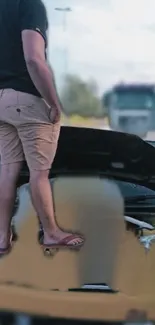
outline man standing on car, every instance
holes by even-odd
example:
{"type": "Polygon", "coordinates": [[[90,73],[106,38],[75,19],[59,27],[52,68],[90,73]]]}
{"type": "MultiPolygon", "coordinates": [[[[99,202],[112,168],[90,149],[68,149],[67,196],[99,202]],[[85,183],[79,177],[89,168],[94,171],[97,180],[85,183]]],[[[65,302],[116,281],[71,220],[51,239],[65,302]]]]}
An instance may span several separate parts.
{"type": "Polygon", "coordinates": [[[82,245],[83,239],[81,236],[64,232],[58,226],[55,219],[53,205],[51,189],[50,184],[48,179],[49,171],[55,156],[60,130],[60,125],[61,105],[57,93],[54,81],[54,76],[46,61],[47,35],[48,21],[45,7],[41,0],[0,0],[0,143],[1,163],[0,186],[0,255],[5,255],[10,251],[11,245],[11,235],[10,227],[12,214],[16,193],[16,183],[24,160],[26,159],[30,173],[30,185],[33,204],[43,226],[44,231],[43,246],[48,247],[55,245],[65,246],[82,245]]]}

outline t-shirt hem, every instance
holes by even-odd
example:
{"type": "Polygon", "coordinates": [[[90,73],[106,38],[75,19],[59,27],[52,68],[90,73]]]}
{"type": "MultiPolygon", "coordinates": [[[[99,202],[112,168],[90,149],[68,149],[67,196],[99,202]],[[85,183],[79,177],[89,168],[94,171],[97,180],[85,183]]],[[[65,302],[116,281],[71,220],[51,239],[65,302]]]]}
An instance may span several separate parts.
{"type": "Polygon", "coordinates": [[[8,87],[4,86],[5,87],[0,86],[0,90],[5,89],[13,89],[13,90],[25,93],[36,96],[37,97],[42,98],[42,97],[39,92],[36,91],[36,92],[32,90],[33,91],[26,89],[24,89],[19,87],[11,86],[9,85],[8,87]]]}

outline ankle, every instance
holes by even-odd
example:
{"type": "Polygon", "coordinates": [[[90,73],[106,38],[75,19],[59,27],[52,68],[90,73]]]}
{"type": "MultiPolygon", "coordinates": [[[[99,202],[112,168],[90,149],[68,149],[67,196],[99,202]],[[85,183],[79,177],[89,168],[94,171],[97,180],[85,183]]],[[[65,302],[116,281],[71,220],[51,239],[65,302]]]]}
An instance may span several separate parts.
{"type": "Polygon", "coordinates": [[[55,224],[54,228],[53,226],[52,229],[43,230],[44,236],[45,241],[55,236],[57,233],[59,229],[55,224]]]}
{"type": "Polygon", "coordinates": [[[0,243],[7,243],[9,241],[10,237],[9,238],[10,234],[6,232],[0,232],[0,243]]]}

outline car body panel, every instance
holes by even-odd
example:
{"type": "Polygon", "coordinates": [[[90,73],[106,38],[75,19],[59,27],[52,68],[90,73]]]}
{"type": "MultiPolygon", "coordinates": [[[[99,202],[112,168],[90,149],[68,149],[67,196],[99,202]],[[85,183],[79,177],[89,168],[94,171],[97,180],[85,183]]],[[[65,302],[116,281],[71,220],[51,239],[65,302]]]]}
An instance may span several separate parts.
{"type": "MultiPolygon", "coordinates": [[[[115,179],[128,181],[143,185],[149,188],[155,188],[155,150],[152,144],[144,141],[137,136],[119,132],[86,128],[68,127],[62,127],[61,130],[58,148],[56,157],[50,172],[50,177],[57,175],[94,175],[110,177],[115,179]]],[[[25,183],[28,181],[29,175],[28,169],[25,163],[21,174],[19,184],[25,183]]]]}

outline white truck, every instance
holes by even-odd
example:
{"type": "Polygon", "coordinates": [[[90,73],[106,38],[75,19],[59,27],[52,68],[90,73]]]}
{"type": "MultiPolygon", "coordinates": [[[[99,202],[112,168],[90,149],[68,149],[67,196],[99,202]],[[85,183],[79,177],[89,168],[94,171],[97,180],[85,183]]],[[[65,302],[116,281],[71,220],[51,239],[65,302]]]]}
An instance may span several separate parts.
{"type": "Polygon", "coordinates": [[[146,137],[147,133],[151,128],[152,118],[153,112],[155,108],[155,85],[143,84],[118,84],[111,89],[103,95],[103,104],[106,108],[108,113],[110,126],[113,130],[125,132],[135,134],[141,137],[146,137]]]}

